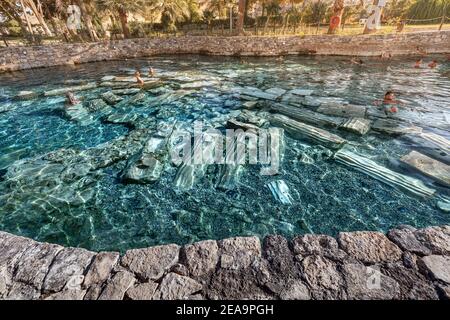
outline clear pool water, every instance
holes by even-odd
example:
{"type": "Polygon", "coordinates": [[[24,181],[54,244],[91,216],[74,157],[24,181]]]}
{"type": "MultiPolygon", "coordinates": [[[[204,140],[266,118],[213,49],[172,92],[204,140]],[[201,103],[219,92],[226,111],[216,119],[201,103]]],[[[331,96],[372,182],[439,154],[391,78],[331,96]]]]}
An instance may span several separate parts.
{"type": "MultiPolygon", "coordinates": [[[[349,63],[349,58],[324,57],[250,58],[244,59],[195,56],[163,56],[144,59],[86,64],[72,67],[64,67],[0,74],[0,208],[0,229],[39,240],[97,250],[121,250],[167,243],[183,244],[204,239],[217,239],[234,236],[280,234],[290,237],[309,232],[335,235],[340,231],[367,230],[386,230],[401,223],[419,227],[450,223],[450,215],[436,207],[436,199],[419,199],[328,159],[317,157],[318,146],[285,136],[286,147],[280,174],[274,177],[260,175],[258,166],[245,166],[236,188],[226,191],[215,188],[218,165],[209,166],[206,174],[191,190],[183,191],[173,187],[177,169],[175,165],[167,165],[159,180],[151,184],[134,184],[123,181],[119,177],[126,164],[126,159],[97,170],[101,173],[93,186],[95,195],[84,204],[45,205],[26,196],[3,177],[13,163],[61,149],[84,150],[121,137],[133,130],[130,126],[109,123],[94,115],[94,122],[85,126],[64,116],[64,96],[40,97],[29,100],[12,99],[21,90],[43,91],[72,85],[78,81],[98,81],[106,75],[130,75],[135,68],[147,69],[151,64],[163,81],[159,90],[144,91],[148,102],[168,90],[176,91],[188,89],[188,93],[163,105],[147,108],[145,103],[139,106],[129,105],[129,112],[145,116],[153,123],[175,123],[188,127],[196,120],[202,119],[213,124],[242,110],[242,102],[235,92],[236,87],[252,86],[265,90],[271,88],[295,89],[314,89],[314,98],[342,101],[360,105],[372,105],[374,100],[381,98],[386,90],[395,90],[407,104],[406,108],[420,112],[419,123],[426,130],[450,140],[450,134],[445,124],[433,125],[434,115],[450,115],[450,62],[444,62],[436,69],[412,69],[414,58],[397,58],[392,60],[368,59],[360,66],[349,63]],[[294,202],[288,206],[277,202],[266,185],[272,180],[285,180],[294,202]],[[315,160],[312,164],[301,161],[305,153],[315,160]],[[203,85],[190,87],[186,84],[204,81],[203,85]]],[[[398,160],[415,146],[410,140],[372,132],[362,137],[340,131],[335,132],[350,140],[352,149],[393,170],[405,172],[398,160]]],[[[112,89],[98,86],[94,89],[75,93],[86,103],[112,89]]],[[[407,171],[407,175],[416,176],[443,195],[449,195],[449,189],[436,184],[412,171],[407,171]]]]}

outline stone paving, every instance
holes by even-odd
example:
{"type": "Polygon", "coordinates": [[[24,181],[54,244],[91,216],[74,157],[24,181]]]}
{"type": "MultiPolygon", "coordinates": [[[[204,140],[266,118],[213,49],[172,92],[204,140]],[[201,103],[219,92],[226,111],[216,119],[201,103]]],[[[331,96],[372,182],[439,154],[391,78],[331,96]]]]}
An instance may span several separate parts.
{"type": "Polygon", "coordinates": [[[263,299],[303,300],[342,299],[411,299],[430,300],[450,298],[450,226],[441,226],[416,229],[410,226],[399,226],[386,234],[370,231],[342,232],[336,238],[325,235],[305,234],[290,240],[278,235],[266,236],[261,244],[258,237],[236,237],[218,241],[208,240],[182,246],[172,244],[129,250],[122,255],[116,252],[91,252],[81,248],[65,248],[58,245],[39,242],[0,231],[0,299],[9,299],[134,300],[263,299]]]}

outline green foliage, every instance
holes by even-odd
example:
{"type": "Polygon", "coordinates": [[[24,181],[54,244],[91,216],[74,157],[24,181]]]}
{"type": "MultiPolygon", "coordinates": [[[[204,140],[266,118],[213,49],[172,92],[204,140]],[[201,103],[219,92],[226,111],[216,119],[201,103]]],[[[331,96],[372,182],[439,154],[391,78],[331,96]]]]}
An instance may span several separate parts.
{"type": "Polygon", "coordinates": [[[199,21],[200,20],[200,16],[198,11],[192,0],[151,0],[150,10],[155,10],[161,13],[161,24],[163,25],[164,29],[170,32],[175,32],[177,28],[176,24],[180,22],[189,21],[195,15],[199,21]]]}
{"type": "Polygon", "coordinates": [[[300,10],[296,7],[292,7],[288,12],[289,16],[288,20],[289,24],[297,25],[301,22],[302,18],[302,15],[300,10]]]}
{"type": "MultiPolygon", "coordinates": [[[[437,18],[442,16],[445,8],[446,16],[450,17],[450,0],[417,0],[412,3],[408,9],[406,14],[407,18],[412,19],[420,20],[425,19],[430,19],[437,18]]],[[[437,20],[428,22],[431,23],[435,23],[440,22],[437,20]]]]}
{"type": "Polygon", "coordinates": [[[307,23],[315,24],[322,21],[326,16],[330,8],[329,4],[324,1],[314,1],[316,2],[312,2],[305,8],[304,17],[304,21],[307,23]]]}
{"type": "Polygon", "coordinates": [[[407,13],[410,7],[415,1],[413,0],[393,0],[389,1],[387,6],[384,11],[383,15],[385,20],[389,22],[395,22],[404,19],[407,15],[407,13]]]}
{"type": "Polygon", "coordinates": [[[211,24],[211,23],[214,19],[214,12],[210,10],[205,10],[203,13],[203,21],[207,23],[208,25],[211,24]]]}
{"type": "Polygon", "coordinates": [[[3,28],[8,31],[5,33],[7,34],[14,37],[22,35],[20,26],[16,20],[9,19],[1,23],[0,24],[0,28],[3,28]]]}
{"type": "Polygon", "coordinates": [[[100,9],[112,11],[120,10],[124,10],[126,12],[140,12],[144,11],[146,6],[148,5],[150,1],[148,0],[97,0],[97,3],[100,9]]]}
{"type": "Polygon", "coordinates": [[[268,2],[265,7],[267,15],[271,16],[276,17],[280,15],[281,8],[280,3],[278,0],[275,0],[268,2]]]}

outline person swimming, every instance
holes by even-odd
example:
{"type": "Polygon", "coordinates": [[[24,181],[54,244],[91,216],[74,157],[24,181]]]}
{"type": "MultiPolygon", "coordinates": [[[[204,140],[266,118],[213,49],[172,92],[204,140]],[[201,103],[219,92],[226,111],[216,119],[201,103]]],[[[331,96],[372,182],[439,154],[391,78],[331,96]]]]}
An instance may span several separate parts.
{"type": "Polygon", "coordinates": [[[359,58],[354,57],[354,59],[353,57],[350,61],[351,63],[360,65],[364,64],[363,60],[359,58]]]}
{"type": "Polygon", "coordinates": [[[383,100],[381,101],[379,100],[374,103],[377,105],[383,105],[383,108],[386,115],[392,114],[398,112],[398,105],[403,104],[405,104],[401,101],[396,99],[395,94],[395,93],[391,91],[387,91],[384,96],[383,100]]]}
{"type": "Polygon", "coordinates": [[[143,79],[141,78],[141,74],[139,70],[136,70],[134,74],[134,78],[135,77],[137,82],[139,86],[143,86],[145,84],[143,79]]]}
{"type": "Polygon", "coordinates": [[[437,67],[437,60],[433,59],[435,60],[431,60],[433,61],[429,63],[428,66],[429,68],[433,69],[437,67]]]}
{"type": "Polygon", "coordinates": [[[419,59],[415,62],[414,67],[414,68],[419,69],[417,68],[421,68],[421,65],[423,61],[422,59],[419,59]]]}
{"type": "Polygon", "coordinates": [[[403,104],[403,102],[399,100],[396,100],[395,93],[391,91],[387,91],[384,96],[383,102],[384,108],[385,113],[388,114],[393,113],[397,113],[398,111],[398,106],[399,104],[403,104]]]}
{"type": "Polygon", "coordinates": [[[66,101],[68,105],[72,105],[72,106],[80,103],[80,99],[79,101],[72,92],[67,92],[66,95],[66,99],[67,99],[66,101]]]}
{"type": "Polygon", "coordinates": [[[151,67],[149,67],[148,73],[150,77],[154,77],[155,75],[155,70],[151,67]]]}
{"type": "Polygon", "coordinates": [[[382,52],[381,57],[381,59],[390,59],[392,58],[392,54],[389,52],[382,52]]]}

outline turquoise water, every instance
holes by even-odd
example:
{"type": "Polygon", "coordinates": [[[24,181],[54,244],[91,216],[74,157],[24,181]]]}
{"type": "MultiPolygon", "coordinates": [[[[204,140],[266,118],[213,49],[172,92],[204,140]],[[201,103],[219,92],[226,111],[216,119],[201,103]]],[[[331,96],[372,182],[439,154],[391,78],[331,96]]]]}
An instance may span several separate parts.
{"type": "MultiPolygon", "coordinates": [[[[92,122],[85,125],[67,118],[64,113],[64,96],[40,97],[22,101],[12,98],[21,90],[45,91],[91,81],[98,82],[106,75],[129,76],[135,68],[147,69],[149,65],[153,66],[161,80],[159,87],[147,90],[139,103],[122,103],[123,109],[113,108],[113,113],[132,114],[141,119],[138,127],[153,130],[160,124],[169,124],[189,128],[196,119],[217,126],[244,109],[235,88],[250,86],[265,90],[271,88],[295,89],[314,89],[313,98],[319,100],[342,101],[360,105],[372,105],[374,100],[381,98],[386,90],[395,90],[407,104],[407,109],[420,114],[414,121],[426,130],[450,140],[448,123],[436,123],[434,119],[450,115],[450,62],[444,62],[435,70],[411,68],[414,58],[401,58],[388,61],[368,58],[363,66],[352,65],[347,58],[327,57],[251,58],[242,59],[195,56],[165,56],[145,59],[87,64],[76,66],[0,74],[0,226],[2,230],[44,241],[97,250],[122,250],[165,243],[183,244],[204,239],[218,239],[232,236],[282,234],[288,237],[309,232],[336,235],[339,231],[370,230],[384,231],[401,223],[419,227],[450,223],[450,214],[437,208],[435,198],[419,199],[326,158],[319,146],[285,136],[285,153],[278,176],[261,176],[257,165],[245,166],[234,189],[225,191],[216,187],[220,165],[211,165],[191,190],[178,190],[173,183],[179,168],[167,162],[159,180],[150,184],[133,184],[120,178],[128,159],[118,160],[95,170],[95,182],[88,187],[94,194],[84,203],[53,202],[45,186],[23,186],[8,178],[6,174],[12,165],[62,149],[89,150],[137,130],[135,125],[107,122],[101,113],[91,112],[92,122]],[[266,185],[272,180],[284,180],[291,191],[292,205],[278,203],[266,185]],[[160,104],[154,104],[155,98],[167,92],[183,94],[160,104]],[[304,155],[309,155],[313,163],[303,163],[304,155]],[[30,188],[34,195],[26,194],[30,188]]],[[[450,195],[449,189],[401,166],[398,160],[413,149],[421,150],[414,140],[372,132],[362,137],[341,131],[331,130],[352,142],[349,148],[391,169],[419,178],[442,195],[450,195]]],[[[112,88],[98,87],[75,93],[86,104],[112,88]]],[[[447,161],[444,154],[439,160],[447,161]]]]}

